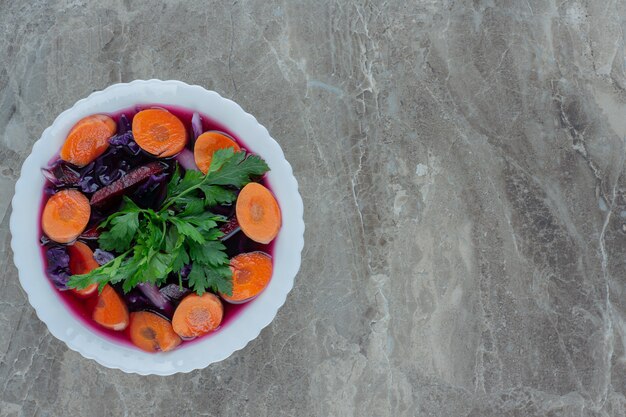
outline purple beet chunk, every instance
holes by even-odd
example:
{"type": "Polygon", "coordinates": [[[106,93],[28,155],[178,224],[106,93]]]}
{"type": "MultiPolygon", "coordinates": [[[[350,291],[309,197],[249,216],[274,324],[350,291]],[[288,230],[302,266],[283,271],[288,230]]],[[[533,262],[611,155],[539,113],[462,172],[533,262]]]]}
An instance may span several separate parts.
{"type": "Polygon", "coordinates": [[[174,302],[178,302],[187,295],[191,293],[190,289],[183,287],[182,288],[177,284],[172,284],[168,284],[158,290],[163,296],[169,300],[174,302]]]}
{"type": "Polygon", "coordinates": [[[111,202],[116,200],[128,192],[140,183],[153,175],[159,174],[165,170],[166,166],[159,162],[152,162],[139,167],[127,173],[128,174],[95,192],[91,198],[90,202],[92,206],[100,207],[108,205],[111,202]]]}
{"type": "Polygon", "coordinates": [[[220,231],[224,234],[220,239],[220,240],[224,241],[230,238],[236,233],[240,231],[240,226],[235,215],[228,220],[228,222],[224,223],[219,227],[220,231]]]}

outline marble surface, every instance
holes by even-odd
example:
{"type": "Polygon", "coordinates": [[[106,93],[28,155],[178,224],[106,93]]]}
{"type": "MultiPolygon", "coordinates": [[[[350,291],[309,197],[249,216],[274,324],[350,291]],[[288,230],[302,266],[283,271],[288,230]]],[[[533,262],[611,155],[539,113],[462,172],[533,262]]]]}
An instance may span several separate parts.
{"type": "Polygon", "coordinates": [[[0,1],[0,416],[607,416],[626,415],[626,182],[625,178],[626,94],[625,48],[626,2],[611,0],[480,0],[190,1],[104,0],[96,2],[77,0],[0,1]],[[50,335],[34,313],[18,283],[9,243],[10,198],[22,163],[37,138],[58,113],[91,92],[116,82],[155,77],[197,83],[235,100],[258,118],[281,144],[297,175],[305,204],[306,244],[296,285],[274,322],[242,351],[204,370],[170,377],[142,377],[106,369],[72,351],[50,335]]]}

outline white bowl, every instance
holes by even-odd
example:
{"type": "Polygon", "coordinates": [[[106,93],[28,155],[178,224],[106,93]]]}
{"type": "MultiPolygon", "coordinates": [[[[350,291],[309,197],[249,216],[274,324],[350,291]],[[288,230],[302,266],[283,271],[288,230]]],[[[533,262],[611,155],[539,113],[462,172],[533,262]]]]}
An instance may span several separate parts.
{"type": "Polygon", "coordinates": [[[237,104],[199,86],[186,84],[179,81],[139,80],[130,83],[116,84],[90,95],[59,115],[50,127],[46,129],[23,164],[20,177],[16,184],[10,222],[11,242],[20,282],[39,318],[45,323],[52,334],[85,357],[96,361],[104,366],[132,373],[166,375],[203,368],[214,362],[221,361],[259,335],[260,331],[272,321],[292,287],[299,268],[304,240],[303,203],[291,168],[278,144],[255,118],[246,112],[237,104]],[[122,345],[95,332],[70,311],[47,279],[39,244],[39,212],[44,183],[40,168],[47,166],[52,157],[57,154],[69,130],[80,119],[93,113],[110,113],[137,105],[157,103],[182,107],[200,112],[220,123],[243,141],[248,149],[264,158],[271,167],[267,179],[281,207],[283,224],[274,246],[274,274],[267,288],[231,322],[215,334],[166,353],[149,354],[131,346],[122,345]]]}

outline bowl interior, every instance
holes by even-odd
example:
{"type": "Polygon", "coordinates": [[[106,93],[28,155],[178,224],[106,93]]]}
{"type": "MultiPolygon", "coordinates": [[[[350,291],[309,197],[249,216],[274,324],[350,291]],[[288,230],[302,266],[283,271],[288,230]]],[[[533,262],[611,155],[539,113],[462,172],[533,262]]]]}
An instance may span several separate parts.
{"type": "Polygon", "coordinates": [[[77,102],[72,108],[60,114],[35,144],[31,154],[24,163],[13,201],[13,209],[10,223],[15,263],[19,271],[20,281],[39,317],[48,327],[51,333],[84,356],[95,360],[105,366],[142,374],[168,374],[201,368],[227,357],[235,351],[242,348],[270,323],[291,289],[300,264],[304,227],[302,202],[292,170],[277,142],[271,138],[267,130],[235,103],[199,86],[192,86],[176,81],[147,80],[114,85],[77,102]],[[58,152],[69,130],[80,119],[93,113],[110,113],[137,105],[157,103],[182,107],[205,114],[226,127],[244,142],[248,149],[264,158],[270,167],[267,179],[281,207],[283,224],[274,244],[274,272],[271,282],[262,294],[227,326],[215,334],[167,353],[151,354],[115,342],[92,331],[62,303],[45,276],[39,245],[38,217],[44,179],[40,172],[58,152]]]}

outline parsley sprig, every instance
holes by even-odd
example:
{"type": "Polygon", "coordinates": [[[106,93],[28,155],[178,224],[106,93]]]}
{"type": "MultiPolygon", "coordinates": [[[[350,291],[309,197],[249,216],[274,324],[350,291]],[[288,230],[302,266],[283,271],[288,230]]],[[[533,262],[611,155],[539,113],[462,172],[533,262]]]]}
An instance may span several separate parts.
{"type": "Polygon", "coordinates": [[[82,289],[96,282],[102,290],[105,284],[122,282],[123,291],[128,292],[138,284],[144,282],[162,285],[171,273],[177,274],[181,283],[180,272],[185,265],[191,264],[191,270],[188,276],[189,287],[200,295],[208,290],[232,295],[232,278],[225,246],[219,240],[223,235],[217,224],[228,220],[223,216],[213,214],[209,209],[219,204],[229,204],[236,200],[235,188],[240,188],[269,170],[264,160],[255,155],[247,155],[244,151],[236,152],[230,148],[215,152],[206,175],[199,171],[189,170],[182,176],[177,166],[167,186],[167,196],[158,210],[140,208],[129,198],[125,196],[120,210],[111,215],[98,226],[105,230],[100,236],[98,242],[101,249],[115,252],[117,256],[107,263],[86,274],[71,276],[67,287],[82,289]]]}

